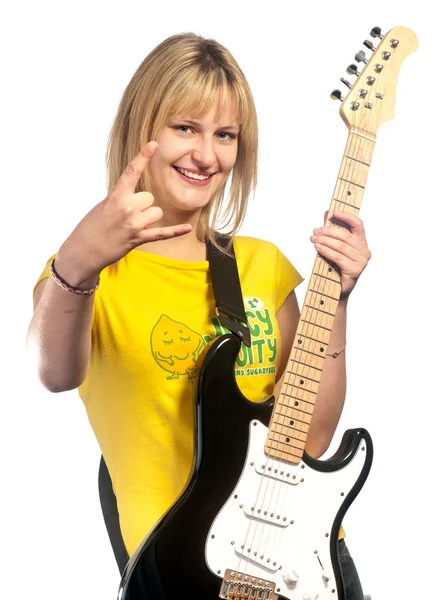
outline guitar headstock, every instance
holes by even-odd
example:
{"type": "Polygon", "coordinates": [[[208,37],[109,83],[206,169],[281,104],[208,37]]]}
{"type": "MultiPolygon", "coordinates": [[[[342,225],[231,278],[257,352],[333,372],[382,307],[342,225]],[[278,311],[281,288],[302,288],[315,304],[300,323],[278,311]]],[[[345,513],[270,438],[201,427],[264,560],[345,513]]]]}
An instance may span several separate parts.
{"type": "Polygon", "coordinates": [[[380,125],[386,121],[392,119],[395,114],[396,87],[399,73],[402,65],[407,56],[416,50],[418,46],[418,41],[414,32],[405,27],[395,27],[383,36],[379,27],[374,27],[371,31],[371,36],[380,40],[376,48],[370,40],[365,40],[364,45],[373,53],[368,60],[365,51],[360,51],[354,56],[359,65],[350,64],[346,72],[351,75],[356,75],[356,81],[351,84],[343,78],[340,79],[350,90],[345,99],[339,90],[334,90],[331,94],[332,98],[341,100],[340,114],[350,130],[354,129],[362,131],[375,137],[380,125]]]}

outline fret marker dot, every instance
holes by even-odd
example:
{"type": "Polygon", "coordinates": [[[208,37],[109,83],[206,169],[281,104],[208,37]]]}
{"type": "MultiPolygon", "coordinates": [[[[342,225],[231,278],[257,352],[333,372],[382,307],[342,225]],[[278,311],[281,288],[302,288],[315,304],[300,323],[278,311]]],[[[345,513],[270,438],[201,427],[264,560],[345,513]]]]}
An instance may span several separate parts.
{"type": "Polygon", "coordinates": [[[287,444],[288,443],[290,442],[290,438],[288,436],[286,439],[287,444]]]}
{"type": "Polygon", "coordinates": [[[349,197],[351,195],[351,191],[348,191],[347,194],[349,197]]]}
{"type": "Polygon", "coordinates": [[[303,385],[304,384],[304,380],[300,380],[300,384],[303,385]]]}
{"type": "Polygon", "coordinates": [[[320,300],[320,304],[323,305],[324,304],[324,300],[320,300]]]}
{"type": "Polygon", "coordinates": [[[290,425],[294,425],[294,421],[292,419],[290,422],[290,425]]]}
{"type": "Polygon", "coordinates": [[[333,270],[332,267],[329,267],[328,270],[328,272],[331,272],[333,270]]]}
{"type": "Polygon", "coordinates": [[[295,401],[295,406],[298,406],[299,404],[299,402],[297,401],[295,401]]]}
{"type": "Polygon", "coordinates": [[[320,349],[320,352],[324,352],[324,348],[322,346],[320,349]]]}

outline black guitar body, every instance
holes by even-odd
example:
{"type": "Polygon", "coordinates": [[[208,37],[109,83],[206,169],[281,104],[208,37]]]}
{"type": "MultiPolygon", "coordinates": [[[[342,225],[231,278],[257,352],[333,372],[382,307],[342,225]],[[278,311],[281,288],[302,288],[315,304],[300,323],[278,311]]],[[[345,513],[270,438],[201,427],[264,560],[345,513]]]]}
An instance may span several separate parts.
{"type": "MultiPolygon", "coordinates": [[[[205,558],[206,540],[213,521],[234,490],[241,475],[248,451],[250,422],[254,419],[268,426],[274,403],[274,397],[263,403],[252,403],[244,397],[237,386],[234,375],[235,363],[240,347],[240,340],[235,334],[229,334],[216,339],[206,356],[200,375],[196,403],[195,457],[193,472],[186,488],[178,500],[149,533],[131,558],[122,577],[117,600],[177,600],[188,597],[194,600],[215,600],[219,597],[224,573],[217,576],[208,568],[205,558]]],[[[366,479],[372,459],[372,445],[369,434],[363,429],[347,431],[337,454],[328,461],[315,460],[305,453],[303,460],[311,468],[321,471],[337,470],[350,460],[362,438],[367,442],[370,457],[351,493],[346,498],[335,520],[331,535],[331,553],[338,594],[333,594],[333,599],[344,600],[344,594],[337,554],[337,537],[342,518],[366,479]]]]}

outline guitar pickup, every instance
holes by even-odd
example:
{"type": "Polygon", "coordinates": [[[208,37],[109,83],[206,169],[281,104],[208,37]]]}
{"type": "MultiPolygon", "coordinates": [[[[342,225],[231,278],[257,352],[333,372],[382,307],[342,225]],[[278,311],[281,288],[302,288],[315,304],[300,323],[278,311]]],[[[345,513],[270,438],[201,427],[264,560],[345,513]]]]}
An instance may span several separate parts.
{"type": "Polygon", "coordinates": [[[226,569],[224,577],[221,587],[221,591],[218,597],[228,600],[278,600],[278,595],[275,594],[275,584],[266,580],[229,569],[226,569]]]}

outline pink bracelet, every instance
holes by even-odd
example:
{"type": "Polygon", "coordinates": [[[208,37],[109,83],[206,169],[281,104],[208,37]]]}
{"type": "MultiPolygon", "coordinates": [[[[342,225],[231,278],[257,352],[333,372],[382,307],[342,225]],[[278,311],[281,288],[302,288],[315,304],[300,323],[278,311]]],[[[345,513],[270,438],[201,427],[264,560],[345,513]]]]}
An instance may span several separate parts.
{"type": "Polygon", "coordinates": [[[99,285],[100,278],[98,275],[98,280],[95,286],[91,288],[85,289],[76,288],[71,286],[59,276],[55,269],[55,257],[51,263],[50,272],[52,277],[59,286],[68,291],[80,295],[86,295],[88,296],[95,292],[99,285]]]}

